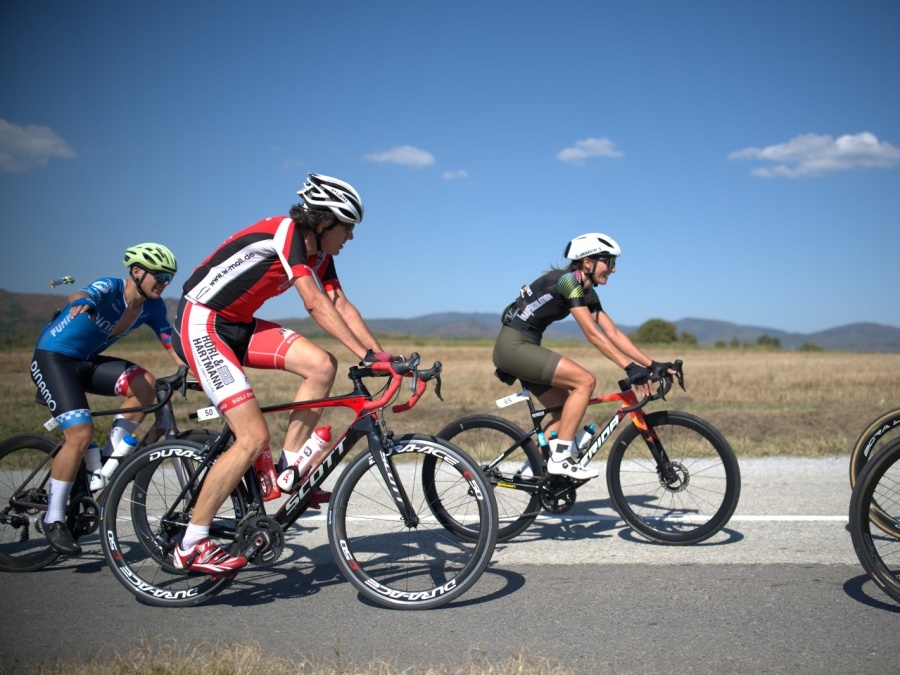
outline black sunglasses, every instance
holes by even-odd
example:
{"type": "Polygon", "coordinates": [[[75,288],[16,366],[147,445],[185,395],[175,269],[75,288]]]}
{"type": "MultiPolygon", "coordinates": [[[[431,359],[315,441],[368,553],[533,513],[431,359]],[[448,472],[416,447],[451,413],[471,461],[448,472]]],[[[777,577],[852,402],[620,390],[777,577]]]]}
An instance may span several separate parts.
{"type": "Polygon", "coordinates": [[[605,263],[607,267],[611,270],[615,269],[616,265],[617,256],[590,256],[590,258],[596,261],[600,261],[605,263]]]}
{"type": "Polygon", "coordinates": [[[169,272],[155,271],[146,270],[159,284],[163,284],[171,282],[174,277],[174,274],[169,272]]]}

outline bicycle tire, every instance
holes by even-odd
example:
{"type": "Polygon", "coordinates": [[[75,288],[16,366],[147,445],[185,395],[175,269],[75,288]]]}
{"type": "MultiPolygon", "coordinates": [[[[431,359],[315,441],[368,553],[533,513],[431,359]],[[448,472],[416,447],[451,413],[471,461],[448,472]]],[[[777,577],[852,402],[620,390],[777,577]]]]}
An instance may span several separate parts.
{"type": "Polygon", "coordinates": [[[889,442],[868,460],[856,481],[851,496],[849,510],[849,527],[855,552],[865,571],[881,590],[895,601],[900,603],[900,525],[896,525],[900,516],[900,437],[889,442]],[[871,529],[873,522],[871,510],[877,501],[876,508],[890,515],[895,525],[891,533],[871,529]]]}
{"type": "MultiPolygon", "coordinates": [[[[157,443],[140,450],[125,460],[119,467],[106,491],[102,519],[101,545],[106,560],[116,579],[140,601],[153,606],[170,607],[194,606],[212,598],[227,587],[234,578],[187,573],[174,567],[170,554],[190,519],[190,513],[180,506],[171,522],[163,522],[162,516],[172,507],[184,484],[185,476],[190,476],[203,457],[205,449],[197,443],[176,440],[157,443]]],[[[211,539],[227,547],[236,541],[236,525],[247,513],[248,499],[241,483],[220,508],[211,527],[211,539]]],[[[206,476],[205,472],[198,480],[198,488],[206,476]]]]}
{"type": "Polygon", "coordinates": [[[337,481],[328,510],[328,533],[331,552],[341,572],[366,599],[386,607],[406,610],[435,608],[458,598],[476,582],[489,564],[497,539],[497,510],[493,492],[477,464],[456,446],[433,436],[407,434],[396,438],[385,454],[395,467],[397,476],[418,516],[418,523],[408,525],[402,520],[390,491],[371,453],[362,453],[350,464],[337,481]],[[478,536],[473,540],[456,536],[439,523],[421,485],[423,458],[436,454],[443,460],[434,477],[445,509],[451,509],[456,520],[474,519],[478,524],[478,536]]]}
{"type": "MultiPolygon", "coordinates": [[[[498,508],[499,525],[498,542],[506,542],[519,535],[531,525],[540,513],[542,508],[538,491],[524,490],[516,487],[512,477],[532,476],[537,485],[544,471],[542,454],[532,438],[523,430],[512,422],[498,416],[477,414],[460,418],[450,423],[437,434],[439,438],[451,442],[462,449],[481,466],[493,488],[498,508]],[[518,446],[497,466],[491,469],[487,467],[512,446],[518,446]]],[[[434,502],[436,509],[436,516],[442,524],[459,536],[472,537],[476,534],[462,523],[457,522],[447,510],[442,508],[439,499],[434,502]]],[[[433,473],[437,460],[433,457],[426,459],[425,469],[433,473]]]]}
{"type": "Polygon", "coordinates": [[[607,465],[607,486],[614,505],[620,515],[631,528],[652,541],[673,545],[688,545],[700,543],[715,534],[725,526],[735,510],[740,496],[740,471],[736,456],[724,436],[708,422],[688,413],[676,411],[658,411],[646,415],[647,425],[665,450],[671,464],[674,482],[665,479],[638,428],[632,424],[623,430],[609,458],[607,465]]]}
{"type": "Polygon", "coordinates": [[[851,487],[854,485],[863,468],[871,456],[890,441],[900,437],[900,408],[884,412],[869,423],[856,440],[850,457],[849,474],[851,487]]]}
{"type": "MultiPolygon", "coordinates": [[[[30,572],[43,568],[56,560],[60,554],[50,547],[44,533],[41,521],[47,509],[28,509],[13,506],[10,501],[14,491],[18,489],[29,473],[55,449],[58,443],[50,438],[34,434],[19,434],[6,439],[0,445],[0,519],[0,570],[8,572],[30,572]]],[[[46,469],[33,478],[26,490],[33,491],[33,499],[46,505],[48,501],[47,483],[50,467],[48,462],[46,469]]]]}

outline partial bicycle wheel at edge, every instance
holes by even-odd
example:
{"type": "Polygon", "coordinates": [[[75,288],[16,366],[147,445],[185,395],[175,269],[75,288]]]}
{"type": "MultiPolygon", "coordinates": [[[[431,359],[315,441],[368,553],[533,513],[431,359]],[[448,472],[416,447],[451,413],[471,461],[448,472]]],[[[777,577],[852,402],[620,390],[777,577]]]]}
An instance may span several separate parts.
{"type": "Polygon", "coordinates": [[[883,413],[870,422],[857,438],[850,456],[849,471],[851,488],[855,483],[857,478],[872,455],[891,441],[900,437],[900,409],[895,409],[883,413]]]}
{"type": "Polygon", "coordinates": [[[49,438],[33,434],[21,434],[9,438],[0,443],[0,570],[11,572],[28,572],[40,569],[55,561],[60,555],[49,544],[43,532],[43,519],[48,501],[48,480],[50,462],[18,493],[24,501],[40,504],[45,508],[29,508],[11,505],[11,497],[29,475],[56,447],[57,442],[49,438]]]}
{"type": "Polygon", "coordinates": [[[688,545],[702,542],[715,534],[726,525],[736,508],[740,494],[740,473],[736,456],[726,439],[709,423],[691,414],[677,411],[659,411],[646,415],[646,421],[671,462],[664,473],[660,471],[647,443],[633,424],[625,428],[618,439],[607,464],[607,483],[610,495],[616,509],[629,526],[652,541],[675,545],[688,545]]]}
{"type": "Polygon", "coordinates": [[[415,522],[404,522],[378,466],[370,453],[363,452],[347,467],[338,480],[329,505],[328,518],[329,542],[334,559],[343,574],[364,597],[383,606],[400,609],[430,609],[454,600],[471,588],[489,564],[497,539],[497,509],[492,490],[476,464],[456,446],[432,436],[404,435],[394,439],[394,446],[386,450],[386,456],[395,468],[400,490],[405,492],[415,512],[415,522]],[[440,459],[434,478],[442,504],[460,522],[470,523],[479,535],[473,539],[459,537],[443,526],[434,515],[433,506],[423,488],[423,461],[431,455],[440,459]]]}
{"type": "MultiPolygon", "coordinates": [[[[199,444],[176,440],[154,444],[139,451],[130,457],[119,467],[106,491],[103,510],[101,543],[106,560],[118,581],[141,601],[151,605],[167,607],[191,606],[204,602],[219,593],[231,582],[232,578],[214,578],[208,575],[185,573],[172,565],[172,550],[180,540],[191,514],[183,504],[176,504],[177,498],[203,456],[204,449],[199,444]],[[171,518],[164,517],[175,506],[171,518]]],[[[247,501],[241,485],[221,507],[210,528],[210,538],[226,548],[235,541],[236,524],[247,513],[247,501]]]]}
{"type": "MultiPolygon", "coordinates": [[[[440,431],[437,436],[454,444],[464,451],[481,466],[493,488],[498,508],[499,523],[498,542],[505,542],[515,537],[528,528],[540,513],[542,507],[538,487],[543,471],[543,458],[533,439],[514,423],[497,416],[476,414],[457,419],[440,431]],[[522,485],[526,482],[533,483],[533,490],[522,485]]],[[[457,522],[441,509],[435,513],[441,522],[460,536],[473,536],[473,532],[464,524],[457,522]]],[[[426,460],[426,470],[433,469],[437,459],[426,460]]]]}
{"type": "Polygon", "coordinates": [[[876,508],[886,514],[895,523],[900,522],[900,439],[895,439],[884,446],[870,458],[857,478],[851,497],[849,511],[849,527],[854,548],[860,562],[872,580],[889,596],[900,603],[900,526],[895,525],[892,531],[873,530],[871,509],[876,508]]]}

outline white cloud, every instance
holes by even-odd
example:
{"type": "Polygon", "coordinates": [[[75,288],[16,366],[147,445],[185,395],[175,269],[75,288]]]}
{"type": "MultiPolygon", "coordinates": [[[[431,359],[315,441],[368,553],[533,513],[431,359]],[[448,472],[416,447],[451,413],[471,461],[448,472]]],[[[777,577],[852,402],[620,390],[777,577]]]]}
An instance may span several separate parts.
{"type": "Polygon", "coordinates": [[[828,173],[847,170],[860,167],[890,168],[900,163],[900,150],[889,143],[879,141],[875,135],[869,132],[841,136],[836,139],[828,135],[806,134],[798,136],[784,143],[763,148],[750,147],[728,154],[728,160],[758,160],[771,162],[774,166],[758,168],[751,171],[753,175],[764,178],[818,176],[828,173]]]}
{"type": "Polygon", "coordinates": [[[406,145],[393,148],[385,152],[377,153],[371,153],[364,156],[366,160],[382,163],[390,163],[397,164],[413,168],[423,168],[431,165],[435,163],[435,158],[431,153],[412,146],[406,145]]]}
{"type": "Polygon", "coordinates": [[[77,155],[68,144],[49,127],[35,125],[19,126],[0,118],[0,171],[7,173],[24,173],[35,167],[45,166],[51,158],[58,157],[71,159],[77,155]]]}
{"type": "Polygon", "coordinates": [[[620,158],[625,154],[616,149],[614,143],[606,138],[588,138],[586,139],[577,141],[573,147],[566,148],[557,153],[556,158],[560,161],[577,165],[583,165],[588,158],[595,157],[620,158]]]}
{"type": "Polygon", "coordinates": [[[442,178],[445,180],[451,180],[462,179],[467,178],[469,174],[466,170],[459,170],[455,171],[447,171],[442,174],[442,178]]]}

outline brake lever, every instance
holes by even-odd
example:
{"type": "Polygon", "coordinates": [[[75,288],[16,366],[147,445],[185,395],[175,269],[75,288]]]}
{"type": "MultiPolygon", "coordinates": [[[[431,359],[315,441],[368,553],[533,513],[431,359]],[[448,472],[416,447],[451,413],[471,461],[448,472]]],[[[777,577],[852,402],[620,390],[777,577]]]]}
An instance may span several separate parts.
{"type": "Polygon", "coordinates": [[[676,375],[679,385],[683,391],[686,391],[684,382],[683,365],[683,361],[679,359],[674,362],[674,364],[676,371],[676,375]]]}
{"type": "Polygon", "coordinates": [[[438,399],[443,402],[443,399],[441,395],[441,379],[440,374],[437,374],[434,379],[435,381],[434,392],[438,399]]]}

